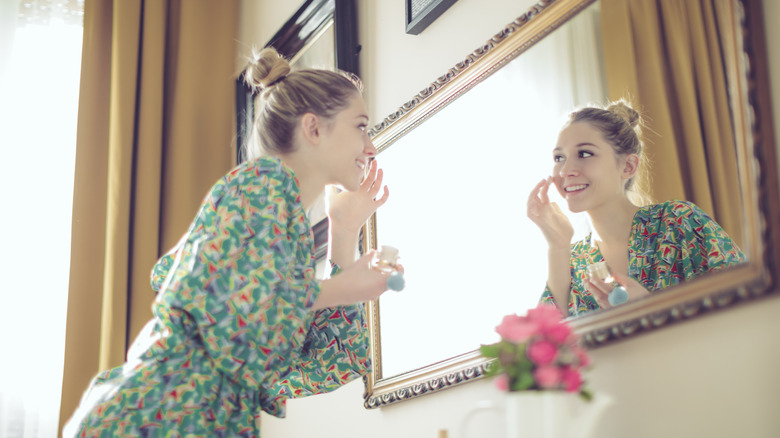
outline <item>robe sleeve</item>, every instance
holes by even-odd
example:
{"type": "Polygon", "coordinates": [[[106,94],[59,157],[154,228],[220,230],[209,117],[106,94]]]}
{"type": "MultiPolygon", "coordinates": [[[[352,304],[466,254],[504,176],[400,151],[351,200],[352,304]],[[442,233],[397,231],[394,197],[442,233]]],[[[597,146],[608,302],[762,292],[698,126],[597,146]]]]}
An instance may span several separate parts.
{"type": "Polygon", "coordinates": [[[555,298],[552,295],[548,285],[545,285],[545,288],[543,293],[539,301],[539,304],[550,305],[557,305],[555,298]]]}
{"type": "Polygon", "coordinates": [[[298,236],[290,225],[288,208],[293,201],[299,207],[299,200],[290,198],[294,181],[285,175],[247,172],[246,178],[224,179],[214,187],[190,229],[186,242],[178,251],[155,303],[155,314],[172,330],[183,329],[199,339],[216,369],[244,387],[264,390],[271,386],[290,366],[289,362],[295,348],[302,345],[311,320],[309,309],[315,301],[320,289],[309,260],[299,254],[298,236]]]}
{"type": "Polygon", "coordinates": [[[686,278],[690,279],[706,273],[723,269],[744,262],[746,258],[739,248],[721,227],[708,214],[692,203],[683,201],[678,201],[673,204],[671,213],[668,219],[668,227],[674,230],[681,251],[682,267],[686,278]]]}
{"type": "Polygon", "coordinates": [[[176,254],[184,245],[189,234],[190,233],[186,233],[175,246],[159,259],[152,269],[151,276],[151,287],[155,292],[159,292],[175,260],[176,254]]]}
{"type": "Polygon", "coordinates": [[[343,306],[319,310],[316,314],[313,322],[309,329],[299,361],[284,378],[276,382],[271,392],[286,398],[302,397],[332,391],[353,380],[367,374],[371,367],[368,333],[363,304],[343,306]]]}
{"type": "MultiPolygon", "coordinates": [[[[569,265],[570,274],[569,299],[567,306],[569,316],[573,316],[599,309],[598,304],[590,293],[585,291],[583,283],[583,279],[586,274],[586,267],[589,262],[590,258],[589,254],[590,246],[585,245],[584,241],[580,241],[571,245],[570,266],[569,265]]],[[[548,284],[545,284],[545,288],[538,304],[556,305],[556,300],[552,295],[548,284]]]]}
{"type": "Polygon", "coordinates": [[[175,253],[169,253],[160,258],[154,266],[151,275],[151,287],[155,292],[159,292],[163,284],[174,261],[175,257],[175,253]]]}
{"type": "MultiPolygon", "coordinates": [[[[302,397],[331,391],[351,381],[368,373],[371,368],[368,328],[363,303],[322,309],[316,312],[312,323],[309,328],[299,360],[284,378],[276,382],[271,393],[288,398],[302,397]]],[[[341,268],[331,261],[332,275],[337,275],[341,268]]]]}

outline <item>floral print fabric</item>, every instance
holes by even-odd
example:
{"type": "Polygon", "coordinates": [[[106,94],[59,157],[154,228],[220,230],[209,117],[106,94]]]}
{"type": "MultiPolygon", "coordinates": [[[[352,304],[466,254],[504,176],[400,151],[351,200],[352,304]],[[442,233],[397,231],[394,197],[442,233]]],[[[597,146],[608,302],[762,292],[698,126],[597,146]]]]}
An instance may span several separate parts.
{"type": "Polygon", "coordinates": [[[174,251],[163,257],[152,270],[152,287],[159,292],[153,308],[154,316],[129,350],[127,363],[98,375],[91,384],[69,426],[77,429],[75,436],[165,436],[260,437],[260,410],[276,416],[284,416],[286,399],[330,391],[368,372],[370,365],[367,330],[363,305],[342,306],[314,312],[310,310],[321,289],[314,276],[313,236],[300,200],[298,184],[291,170],[277,159],[265,157],[239,166],[213,186],[189,229],[174,251]]]}
{"type": "MultiPolygon", "coordinates": [[[[718,224],[696,205],[685,201],[670,201],[641,207],[634,217],[630,237],[628,252],[629,269],[628,274],[652,293],[707,273],[722,269],[745,261],[745,256],[718,224]]],[[[589,234],[586,238],[573,244],[571,252],[571,283],[569,303],[569,315],[574,316],[599,309],[599,305],[590,293],[585,290],[583,283],[587,276],[587,265],[604,260],[599,250],[589,234]]],[[[548,286],[541,297],[541,303],[555,304],[548,286]]]]}

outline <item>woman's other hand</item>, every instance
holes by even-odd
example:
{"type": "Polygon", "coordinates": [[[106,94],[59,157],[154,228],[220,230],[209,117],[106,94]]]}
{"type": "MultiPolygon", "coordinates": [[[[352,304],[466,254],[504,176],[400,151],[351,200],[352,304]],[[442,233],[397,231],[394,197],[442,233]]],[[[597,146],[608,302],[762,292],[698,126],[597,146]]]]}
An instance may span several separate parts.
{"type": "MultiPolygon", "coordinates": [[[[388,289],[387,282],[390,274],[371,268],[370,263],[376,251],[370,251],[329,279],[322,281],[320,294],[313,306],[313,310],[341,305],[348,305],[377,299],[388,289]]],[[[403,273],[403,268],[399,266],[398,271],[403,273]]]]}
{"type": "Polygon", "coordinates": [[[548,177],[537,184],[533,189],[528,199],[527,210],[527,215],[541,230],[550,247],[553,248],[564,248],[568,249],[574,233],[574,230],[569,220],[556,203],[549,200],[548,193],[550,187],[552,183],[552,178],[548,177]]]}
{"type": "Polygon", "coordinates": [[[627,290],[628,296],[627,302],[642,298],[650,295],[650,292],[646,289],[638,282],[632,278],[626,275],[613,273],[614,282],[593,281],[586,278],[584,284],[587,291],[591,293],[601,309],[613,307],[608,300],[609,294],[615,286],[614,285],[615,282],[627,290]]]}

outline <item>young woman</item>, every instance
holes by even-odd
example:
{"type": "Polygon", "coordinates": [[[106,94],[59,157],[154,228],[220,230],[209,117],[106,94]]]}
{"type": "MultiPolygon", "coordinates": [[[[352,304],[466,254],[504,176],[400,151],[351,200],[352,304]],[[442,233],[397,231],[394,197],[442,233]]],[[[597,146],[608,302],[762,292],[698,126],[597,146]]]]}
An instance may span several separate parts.
{"type": "Polygon", "coordinates": [[[246,79],[263,90],[263,105],[254,124],[260,149],[249,151],[250,159],[227,174],[212,187],[185,236],[173,251],[161,259],[153,269],[152,286],[158,293],[153,309],[154,316],[129,351],[125,365],[101,373],[93,380],[65,430],[65,436],[160,436],[259,437],[261,411],[283,417],[286,399],[330,391],[368,372],[371,367],[363,302],[377,298],[385,291],[388,275],[369,268],[370,253],[354,261],[358,230],[372,212],[388,199],[387,187],[378,200],[382,176],[372,159],[376,151],[367,135],[368,115],[356,80],[325,70],[290,71],[289,64],[273,49],[262,50],[246,79]],[[329,253],[334,272],[328,280],[315,280],[312,231],[305,211],[329,183],[346,189],[330,200],[331,242],[329,253]]]}
{"type": "Polygon", "coordinates": [[[587,107],[572,113],[560,134],[553,152],[554,164],[552,176],[538,183],[528,198],[527,216],[541,229],[548,243],[549,278],[541,302],[557,305],[564,315],[575,315],[610,306],[607,297],[616,284],[589,279],[586,266],[605,260],[616,282],[627,290],[629,300],[639,299],[661,289],[744,261],[744,255],[718,224],[694,204],[683,201],[671,201],[638,207],[629,198],[642,158],[643,145],[639,137],[640,115],[624,101],[618,101],[605,108],[587,107]],[[571,212],[586,212],[592,231],[585,239],[571,244],[573,227],[558,206],[549,200],[548,191],[552,184],[565,199],[571,212]]]}

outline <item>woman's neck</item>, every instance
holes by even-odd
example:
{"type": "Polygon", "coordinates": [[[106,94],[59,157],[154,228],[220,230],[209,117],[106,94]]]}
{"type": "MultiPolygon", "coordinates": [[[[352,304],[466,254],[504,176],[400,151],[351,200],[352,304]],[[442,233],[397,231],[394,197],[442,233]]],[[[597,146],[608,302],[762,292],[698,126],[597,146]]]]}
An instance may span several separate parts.
{"type": "Polygon", "coordinates": [[[633,219],[639,208],[626,198],[622,198],[612,203],[606,204],[595,209],[588,211],[588,215],[593,231],[593,238],[602,246],[626,245],[630,236],[633,219]]]}

